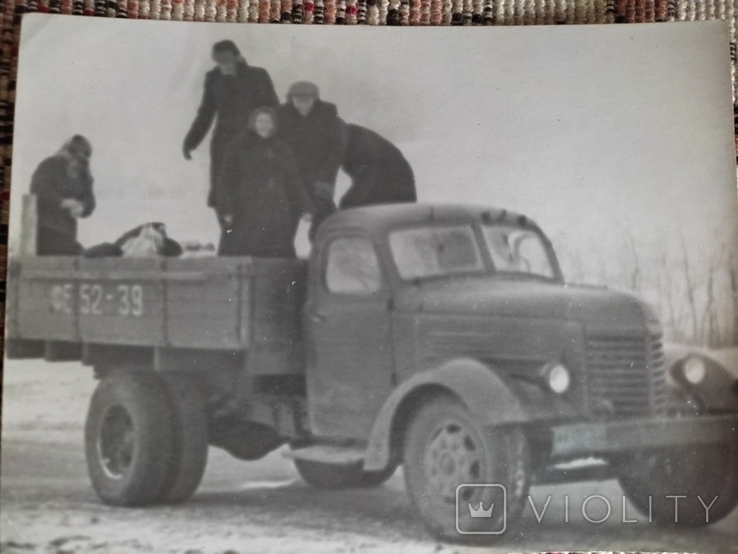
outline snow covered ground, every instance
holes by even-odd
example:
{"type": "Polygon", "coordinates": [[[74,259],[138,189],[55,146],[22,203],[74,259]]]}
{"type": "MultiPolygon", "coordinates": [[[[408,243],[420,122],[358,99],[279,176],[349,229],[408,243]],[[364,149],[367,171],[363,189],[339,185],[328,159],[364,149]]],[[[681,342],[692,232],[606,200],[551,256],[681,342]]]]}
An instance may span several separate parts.
{"type": "MultiPolygon", "coordinates": [[[[85,469],[82,430],[89,398],[96,384],[89,369],[75,363],[49,363],[34,361],[6,361],[4,379],[0,513],[0,551],[14,554],[129,553],[226,554],[327,554],[352,553],[433,554],[511,552],[577,549],[663,551],[718,553],[738,552],[738,512],[711,529],[663,531],[645,522],[626,524],[621,523],[622,494],[616,480],[532,488],[532,495],[539,512],[549,494],[553,497],[540,525],[528,506],[522,522],[483,549],[438,544],[426,534],[406,495],[401,470],[385,486],[369,491],[317,491],[305,485],[279,450],[258,462],[243,463],[212,447],[204,482],[191,501],[181,506],[138,509],[113,508],[102,505],[94,494],[85,469]],[[612,500],[612,516],[603,524],[586,523],[579,508],[584,497],[600,494],[612,500]],[[564,523],[563,495],[570,495],[570,523],[564,523]]],[[[628,518],[635,517],[635,511],[627,505],[628,518]]]]}

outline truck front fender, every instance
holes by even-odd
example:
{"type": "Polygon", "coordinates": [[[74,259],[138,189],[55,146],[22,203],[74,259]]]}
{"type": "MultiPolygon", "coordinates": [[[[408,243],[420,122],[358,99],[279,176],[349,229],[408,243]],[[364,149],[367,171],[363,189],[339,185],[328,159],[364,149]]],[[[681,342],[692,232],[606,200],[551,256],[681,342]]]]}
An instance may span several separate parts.
{"type": "Polygon", "coordinates": [[[434,395],[449,395],[459,400],[478,420],[481,425],[493,425],[505,423],[523,423],[531,420],[531,414],[504,380],[491,368],[473,359],[458,359],[447,362],[436,368],[418,373],[400,385],[386,401],[372,428],[363,468],[368,471],[378,471],[383,469],[391,462],[392,454],[400,445],[406,426],[417,408],[434,395]]]}

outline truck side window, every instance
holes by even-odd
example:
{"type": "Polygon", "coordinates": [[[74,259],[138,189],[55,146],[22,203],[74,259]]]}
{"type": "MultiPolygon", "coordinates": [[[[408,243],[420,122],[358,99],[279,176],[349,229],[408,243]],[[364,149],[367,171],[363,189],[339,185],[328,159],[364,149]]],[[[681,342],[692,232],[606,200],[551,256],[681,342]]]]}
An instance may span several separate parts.
{"type": "Polygon", "coordinates": [[[488,249],[496,271],[503,273],[520,273],[537,275],[548,278],[554,278],[554,273],[549,256],[543,243],[537,234],[529,230],[503,225],[495,225],[491,226],[483,226],[483,230],[488,249]]]}
{"type": "Polygon", "coordinates": [[[325,277],[325,282],[328,290],[333,293],[354,294],[370,294],[378,291],[381,287],[381,273],[378,260],[373,245],[368,239],[360,237],[338,238],[331,242],[329,246],[325,277]]]}

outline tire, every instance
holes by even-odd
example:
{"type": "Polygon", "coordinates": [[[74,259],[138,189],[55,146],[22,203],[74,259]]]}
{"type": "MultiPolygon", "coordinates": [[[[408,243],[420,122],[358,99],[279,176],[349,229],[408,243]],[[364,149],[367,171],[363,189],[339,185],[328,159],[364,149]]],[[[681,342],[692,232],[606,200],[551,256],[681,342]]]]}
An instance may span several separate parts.
{"type": "Polygon", "coordinates": [[[396,470],[397,466],[393,464],[383,471],[375,472],[364,472],[361,464],[343,465],[338,465],[295,459],[295,466],[302,479],[314,487],[326,489],[359,488],[372,488],[380,486],[390,478],[396,470]]]}
{"type": "Polygon", "coordinates": [[[728,516],[738,506],[738,444],[721,444],[717,445],[696,445],[684,448],[673,448],[656,452],[640,452],[616,463],[620,484],[629,500],[643,516],[652,518],[653,522],[665,526],[699,527],[714,523],[728,516]],[[666,496],[687,496],[676,500],[666,496]]]}
{"type": "Polygon", "coordinates": [[[177,373],[163,375],[163,381],[168,395],[172,418],[172,453],[166,478],[159,501],[163,503],[181,503],[189,499],[197,489],[203,477],[208,457],[208,422],[204,397],[197,382],[191,375],[177,373]]]}
{"type": "Polygon", "coordinates": [[[414,505],[427,529],[438,538],[455,541],[462,541],[471,537],[458,533],[456,525],[456,501],[457,487],[462,484],[497,484],[505,487],[507,510],[505,521],[502,509],[493,509],[491,518],[471,518],[467,504],[476,508],[481,501],[486,509],[493,503],[498,506],[503,502],[502,491],[497,487],[466,488],[459,491],[459,528],[465,531],[502,530],[507,523],[515,520],[521,514],[530,484],[530,451],[525,435],[519,427],[502,427],[484,428],[478,425],[465,407],[452,399],[438,398],[425,405],[417,412],[406,433],[404,451],[404,470],[407,490],[414,505]]]}
{"type": "Polygon", "coordinates": [[[119,506],[144,506],[155,502],[160,496],[165,483],[172,450],[171,415],[166,393],[160,381],[155,375],[130,371],[113,371],[100,382],[91,399],[85,429],[85,451],[88,470],[94,489],[104,503],[119,506]]]}

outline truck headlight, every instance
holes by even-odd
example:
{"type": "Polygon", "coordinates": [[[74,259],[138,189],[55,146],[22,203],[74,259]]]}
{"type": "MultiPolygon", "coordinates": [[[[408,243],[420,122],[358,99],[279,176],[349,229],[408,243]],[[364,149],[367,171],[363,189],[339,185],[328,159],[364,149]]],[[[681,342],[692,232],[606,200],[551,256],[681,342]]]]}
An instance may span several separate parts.
{"type": "Polygon", "coordinates": [[[546,377],[549,388],[554,392],[558,394],[563,394],[568,390],[571,382],[570,374],[567,368],[562,363],[555,363],[546,367],[546,377]]]}
{"type": "Polygon", "coordinates": [[[691,356],[685,360],[682,365],[682,373],[685,380],[692,385],[698,385],[704,380],[706,373],[706,369],[704,361],[699,356],[691,356]]]}

